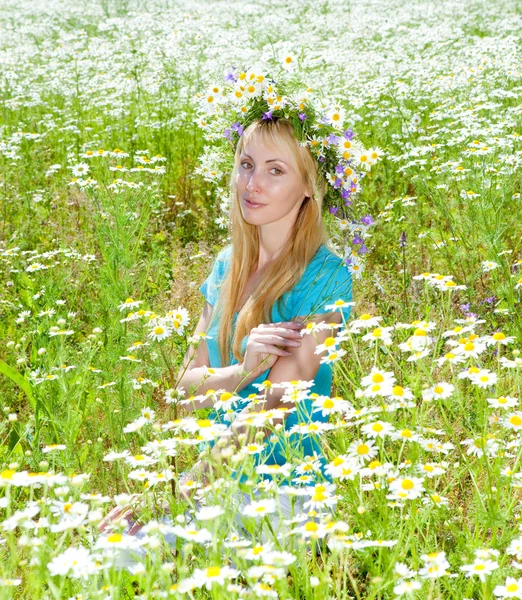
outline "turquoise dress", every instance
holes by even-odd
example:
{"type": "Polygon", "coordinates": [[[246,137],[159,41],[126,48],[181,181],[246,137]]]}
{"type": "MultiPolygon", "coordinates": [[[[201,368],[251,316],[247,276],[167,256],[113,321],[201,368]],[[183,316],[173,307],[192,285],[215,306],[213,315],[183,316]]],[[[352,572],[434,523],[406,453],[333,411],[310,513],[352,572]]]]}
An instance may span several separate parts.
{"type": "MultiPolygon", "coordinates": [[[[272,306],[271,322],[289,321],[314,314],[326,313],[325,305],[331,304],[340,299],[350,303],[352,299],[352,281],[351,274],[341,259],[323,244],[307,266],[300,280],[272,306]]],[[[285,418],[285,435],[280,435],[276,440],[274,435],[268,440],[262,454],[255,455],[256,463],[281,464],[316,455],[323,467],[325,463],[319,437],[314,434],[287,434],[297,423],[326,422],[328,418],[312,408],[313,399],[306,399],[297,404],[297,410],[285,418]]],[[[220,286],[229,271],[232,246],[227,246],[219,253],[209,276],[199,288],[209,304],[216,306],[219,298],[220,286]]],[[[332,381],[332,366],[324,363],[320,365],[309,393],[330,396],[332,381]]],[[[211,368],[222,368],[217,343],[219,324],[218,315],[214,315],[206,334],[212,338],[206,340],[211,368]]],[[[270,378],[268,369],[252,382],[241,390],[238,395],[246,400],[234,405],[234,411],[239,412],[249,403],[248,395],[260,393],[254,386],[270,378]]],[[[212,409],[209,417],[219,422],[226,423],[223,412],[212,409]]],[[[341,309],[346,323],[350,315],[350,307],[341,309]]],[[[239,363],[231,351],[228,365],[239,363]]],[[[241,341],[242,353],[246,350],[248,335],[241,341]]],[[[236,311],[233,322],[234,326],[238,315],[236,311]]]]}

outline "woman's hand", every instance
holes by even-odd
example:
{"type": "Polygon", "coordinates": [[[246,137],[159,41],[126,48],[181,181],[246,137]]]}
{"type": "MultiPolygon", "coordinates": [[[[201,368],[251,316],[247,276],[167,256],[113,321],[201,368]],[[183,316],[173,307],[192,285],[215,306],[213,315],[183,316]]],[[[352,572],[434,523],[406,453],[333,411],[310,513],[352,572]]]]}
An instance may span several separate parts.
{"type": "Polygon", "coordinates": [[[180,497],[185,501],[189,503],[194,492],[199,486],[195,487],[186,485],[188,482],[193,483],[195,482],[202,485],[204,488],[208,483],[207,473],[209,468],[207,462],[199,460],[188,472],[183,473],[178,479],[178,488],[180,497]]]}
{"type": "MultiPolygon", "coordinates": [[[[113,524],[121,519],[132,520],[133,524],[128,532],[129,536],[134,534],[141,529],[142,525],[136,522],[139,517],[136,514],[138,507],[131,505],[127,505],[125,506],[115,506],[105,517],[100,523],[98,527],[100,533],[104,532],[107,528],[112,528],[113,524]]],[[[133,500],[139,496],[137,495],[133,495],[133,500]]]]}
{"type": "Polygon", "coordinates": [[[261,324],[251,330],[248,339],[243,363],[243,367],[246,372],[256,373],[258,376],[266,370],[273,366],[280,356],[287,356],[292,354],[283,348],[277,346],[298,347],[301,345],[301,336],[299,332],[303,329],[304,325],[293,321],[283,322],[265,324],[261,324]]]}

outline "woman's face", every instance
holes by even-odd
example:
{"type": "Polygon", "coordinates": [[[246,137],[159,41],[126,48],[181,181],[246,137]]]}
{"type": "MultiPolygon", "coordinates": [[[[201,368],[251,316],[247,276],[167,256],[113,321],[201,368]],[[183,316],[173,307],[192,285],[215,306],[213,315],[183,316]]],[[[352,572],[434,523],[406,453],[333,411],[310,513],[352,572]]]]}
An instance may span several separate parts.
{"type": "Polygon", "coordinates": [[[281,220],[292,212],[296,218],[301,204],[305,197],[311,195],[298,171],[293,167],[290,155],[282,148],[256,141],[245,145],[240,156],[240,162],[236,177],[236,188],[243,217],[249,224],[262,225],[271,223],[281,220]]]}

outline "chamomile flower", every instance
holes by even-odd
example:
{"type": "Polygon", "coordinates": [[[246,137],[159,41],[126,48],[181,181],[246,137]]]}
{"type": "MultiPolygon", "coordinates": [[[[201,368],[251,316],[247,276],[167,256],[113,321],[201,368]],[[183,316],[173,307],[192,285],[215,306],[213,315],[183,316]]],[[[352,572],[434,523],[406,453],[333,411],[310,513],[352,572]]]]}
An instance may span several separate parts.
{"type": "Polygon", "coordinates": [[[312,405],[315,412],[321,412],[322,416],[326,416],[331,414],[340,413],[344,413],[348,411],[351,407],[350,403],[343,399],[339,397],[335,397],[331,398],[327,396],[321,396],[315,400],[312,405]]]}
{"type": "Polygon", "coordinates": [[[461,441],[461,444],[468,446],[467,455],[473,455],[479,457],[486,455],[486,456],[493,457],[497,456],[501,442],[491,434],[484,436],[479,436],[461,441]]]}
{"type": "Polygon", "coordinates": [[[450,398],[452,396],[455,389],[453,385],[445,382],[441,382],[429,388],[422,390],[422,396],[424,401],[428,401],[444,399],[450,398]]]}
{"type": "Polygon", "coordinates": [[[447,561],[445,552],[442,551],[438,552],[432,552],[428,554],[421,555],[421,559],[425,561],[425,566],[419,570],[419,575],[424,578],[429,579],[435,579],[449,574],[447,570],[450,566],[448,561],[447,561]]]}
{"type": "Polygon", "coordinates": [[[350,331],[359,332],[354,330],[357,330],[378,327],[379,323],[382,319],[382,316],[373,316],[367,313],[363,313],[358,319],[351,321],[350,326],[350,331]]]}
{"type": "Polygon", "coordinates": [[[69,167],[72,171],[73,177],[81,177],[85,175],[89,172],[89,167],[90,166],[85,163],[79,163],[79,164],[69,167]]]}
{"type": "Polygon", "coordinates": [[[518,399],[516,397],[506,396],[500,396],[497,398],[486,398],[489,405],[495,408],[499,408],[506,409],[515,407],[518,403],[518,399]]]}
{"type": "Polygon", "coordinates": [[[360,471],[361,469],[360,464],[352,458],[345,455],[339,455],[325,467],[325,472],[333,478],[338,478],[341,480],[353,480],[360,471]]]}
{"type": "Polygon", "coordinates": [[[393,589],[393,593],[397,596],[401,596],[413,594],[417,591],[422,588],[422,583],[416,580],[412,580],[408,581],[401,581],[395,585],[393,589]]]}
{"type": "Polygon", "coordinates": [[[498,585],[493,589],[493,593],[496,597],[501,598],[522,598],[522,577],[518,579],[511,577],[507,577],[504,585],[498,585]]]}
{"type": "Polygon", "coordinates": [[[334,495],[335,489],[335,484],[317,484],[314,487],[306,488],[310,498],[303,505],[304,509],[315,510],[335,505],[337,502],[337,496],[334,495]]]}
{"type": "Polygon", "coordinates": [[[394,431],[394,427],[390,423],[381,421],[380,420],[375,422],[366,424],[361,427],[361,432],[365,434],[374,439],[379,438],[383,438],[390,434],[394,431]]]}
{"type": "Polygon", "coordinates": [[[392,345],[391,331],[393,330],[393,327],[377,327],[362,337],[362,341],[368,341],[370,344],[370,346],[379,341],[386,345],[392,345]]]}
{"type": "Polygon", "coordinates": [[[393,400],[413,400],[413,393],[409,388],[398,385],[394,385],[391,389],[390,393],[389,393],[388,397],[393,400]]]}
{"type": "Polygon", "coordinates": [[[449,502],[447,498],[436,493],[432,493],[422,498],[423,505],[436,506],[448,506],[449,502]]]}
{"type": "Polygon", "coordinates": [[[369,374],[361,379],[361,385],[365,387],[374,384],[382,384],[392,386],[395,382],[396,378],[393,372],[387,372],[376,367],[374,367],[369,374]]]}
{"type": "Polygon", "coordinates": [[[452,352],[448,352],[441,357],[437,359],[437,363],[439,367],[446,363],[454,364],[458,364],[464,362],[467,358],[461,354],[456,354],[452,352]]]}
{"type": "Polygon", "coordinates": [[[135,308],[142,304],[143,301],[137,301],[130,297],[128,297],[123,303],[118,306],[119,309],[121,313],[122,312],[131,308],[135,308]]]}
{"type": "Polygon", "coordinates": [[[394,498],[405,500],[406,499],[414,499],[419,497],[425,492],[423,484],[424,477],[407,477],[403,478],[398,478],[391,482],[389,488],[391,493],[390,496],[394,498]]]}
{"type": "Polygon", "coordinates": [[[494,261],[483,261],[481,264],[483,273],[484,272],[488,272],[496,269],[500,267],[500,264],[494,261]]]}
{"type": "Polygon", "coordinates": [[[517,412],[510,413],[503,418],[502,424],[509,429],[516,431],[522,431],[522,411],[515,411],[517,412]]]}
{"type": "Polygon", "coordinates": [[[482,369],[479,373],[472,374],[469,378],[472,384],[484,389],[492,386],[496,385],[498,378],[497,374],[486,369],[482,369]]]}
{"type": "Polygon", "coordinates": [[[320,361],[320,364],[331,364],[331,363],[339,361],[342,357],[346,355],[348,353],[344,350],[342,349],[338,349],[336,350],[332,352],[332,351],[327,355],[322,357],[320,361]]]}
{"type": "Polygon", "coordinates": [[[499,331],[483,338],[486,345],[490,346],[498,344],[507,346],[509,344],[515,341],[515,336],[506,336],[503,332],[499,331]]]}
{"type": "Polygon", "coordinates": [[[171,336],[172,334],[172,329],[169,328],[160,324],[156,324],[149,333],[147,336],[155,341],[161,341],[171,336]]]}
{"type": "Polygon", "coordinates": [[[444,474],[446,471],[446,469],[438,463],[433,463],[427,462],[429,463],[422,463],[417,465],[417,471],[423,475],[427,476],[428,478],[432,478],[444,474]]]}
{"type": "Polygon", "coordinates": [[[277,505],[275,499],[261,499],[263,500],[249,502],[250,503],[242,508],[241,513],[247,517],[260,518],[264,517],[265,515],[273,513],[277,511],[277,505]]]}
{"type": "Polygon", "coordinates": [[[327,337],[323,343],[317,345],[314,351],[315,354],[320,354],[323,352],[333,352],[336,350],[336,346],[338,342],[334,337],[327,337]]]}
{"type": "Polygon", "coordinates": [[[362,463],[366,461],[371,460],[377,453],[377,449],[372,441],[366,441],[362,439],[357,439],[351,443],[347,450],[347,454],[351,457],[362,463]]]}
{"type": "Polygon", "coordinates": [[[460,570],[464,571],[466,577],[478,576],[481,581],[485,581],[485,577],[492,574],[491,573],[499,567],[498,562],[490,559],[484,559],[476,558],[472,564],[464,565],[460,567],[460,570]]]}
{"type": "Polygon", "coordinates": [[[198,587],[206,586],[207,591],[211,589],[214,583],[223,586],[226,580],[235,578],[239,575],[239,571],[227,566],[222,567],[216,566],[211,566],[205,569],[195,569],[193,575],[193,579],[197,584],[198,587]]]}

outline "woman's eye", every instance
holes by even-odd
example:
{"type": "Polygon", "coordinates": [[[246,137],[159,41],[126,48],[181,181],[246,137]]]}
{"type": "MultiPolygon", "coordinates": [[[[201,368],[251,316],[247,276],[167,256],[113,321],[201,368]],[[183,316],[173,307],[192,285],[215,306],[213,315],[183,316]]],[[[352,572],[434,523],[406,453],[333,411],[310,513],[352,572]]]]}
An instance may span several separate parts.
{"type": "Polygon", "coordinates": [[[250,163],[249,163],[245,161],[244,160],[241,164],[241,166],[246,169],[247,169],[251,166],[250,163]]]}
{"type": "Polygon", "coordinates": [[[272,171],[276,171],[275,175],[279,175],[283,173],[283,171],[277,168],[273,168],[272,171]]]}

